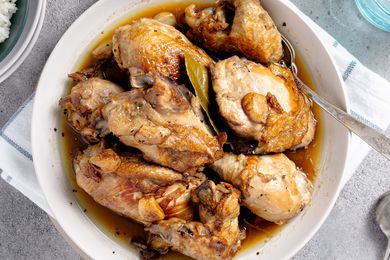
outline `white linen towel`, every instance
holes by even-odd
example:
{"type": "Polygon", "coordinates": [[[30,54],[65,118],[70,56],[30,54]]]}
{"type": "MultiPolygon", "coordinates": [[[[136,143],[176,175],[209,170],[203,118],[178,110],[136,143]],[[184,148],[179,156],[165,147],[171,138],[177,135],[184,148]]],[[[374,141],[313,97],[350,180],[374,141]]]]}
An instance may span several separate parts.
{"type": "MultiPolygon", "coordinates": [[[[292,8],[308,21],[322,40],[334,58],[342,75],[350,102],[352,114],[361,120],[375,128],[384,131],[390,125],[390,101],[390,83],[364,66],[332,37],[289,2],[292,8]]],[[[1,177],[6,181],[17,189],[50,215],[53,216],[40,188],[35,174],[32,160],[30,138],[30,129],[32,112],[33,94],[21,107],[0,131],[0,161],[1,177]]],[[[343,185],[351,177],[370,150],[370,147],[353,134],[351,148],[351,152],[348,158],[346,171],[343,181],[343,185]]]]}

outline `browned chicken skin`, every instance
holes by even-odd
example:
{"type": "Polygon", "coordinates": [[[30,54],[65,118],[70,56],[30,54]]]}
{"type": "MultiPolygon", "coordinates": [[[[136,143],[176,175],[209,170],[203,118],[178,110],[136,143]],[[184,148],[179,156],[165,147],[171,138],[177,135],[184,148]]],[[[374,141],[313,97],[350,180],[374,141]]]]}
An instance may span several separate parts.
{"type": "Polygon", "coordinates": [[[151,77],[146,75],[144,81],[148,84],[153,84],[150,88],[138,88],[116,95],[112,100],[103,110],[104,117],[107,121],[108,129],[126,145],[137,148],[143,152],[145,159],[171,168],[181,172],[194,172],[205,164],[212,162],[223,155],[222,147],[223,141],[214,136],[199,114],[199,106],[195,97],[185,88],[177,85],[171,80],[161,77],[151,77]]]}
{"type": "Polygon", "coordinates": [[[205,180],[204,174],[199,173],[195,176],[187,177],[170,169],[144,162],[140,156],[126,154],[126,156],[121,156],[111,149],[105,149],[102,142],[88,148],[76,157],[73,164],[76,175],[77,184],[90,195],[98,203],[124,216],[145,224],[171,217],[177,217],[188,220],[191,220],[193,216],[193,206],[191,203],[191,192],[205,180]]]}
{"type": "Polygon", "coordinates": [[[163,23],[153,19],[142,18],[129,25],[122,26],[117,29],[113,37],[113,50],[115,58],[121,68],[127,70],[134,76],[140,73],[157,73],[161,75],[166,76],[176,81],[181,77],[181,66],[183,57],[185,52],[189,53],[195,60],[203,65],[208,67],[212,61],[203,50],[194,45],[179,31],[172,26],[163,23]]]}
{"type": "Polygon", "coordinates": [[[238,251],[241,246],[241,242],[245,237],[245,232],[239,228],[238,218],[240,211],[239,201],[240,193],[229,184],[225,183],[220,183],[216,185],[211,181],[206,181],[201,186],[196,189],[196,194],[194,200],[200,204],[199,208],[200,222],[192,221],[186,221],[182,219],[174,218],[164,220],[150,226],[146,230],[153,234],[151,244],[152,245],[162,246],[166,251],[166,247],[170,247],[174,250],[197,259],[229,259],[238,251]]]}
{"type": "Polygon", "coordinates": [[[198,12],[194,4],[186,8],[185,15],[185,19],[187,23],[191,28],[188,34],[190,38],[201,43],[206,48],[217,53],[233,53],[242,54],[248,58],[258,62],[269,63],[277,62],[282,58],[283,53],[280,34],[268,13],[264,10],[260,4],[260,0],[219,0],[216,8],[207,8],[198,12]],[[228,16],[229,9],[233,9],[235,13],[234,18],[229,25],[228,16]]]}
{"type": "Polygon", "coordinates": [[[216,101],[219,107],[219,112],[238,136],[258,141],[258,147],[254,152],[258,154],[262,153],[279,152],[289,149],[295,149],[307,146],[314,138],[316,120],[315,120],[311,110],[311,101],[297,88],[290,69],[274,65],[266,67],[248,60],[234,56],[217,63],[211,69],[213,88],[216,94],[216,101]]]}
{"type": "Polygon", "coordinates": [[[259,156],[248,156],[225,153],[224,157],[214,163],[211,167],[226,181],[230,182],[242,192],[243,200],[244,205],[261,218],[280,224],[297,215],[310,202],[311,198],[312,185],[303,172],[296,167],[296,165],[283,154],[279,154],[259,156]]]}
{"type": "Polygon", "coordinates": [[[72,88],[71,92],[68,96],[61,98],[59,103],[62,108],[66,110],[66,114],[67,120],[71,126],[85,138],[89,142],[98,142],[105,131],[105,124],[101,112],[103,106],[109,102],[112,94],[122,93],[123,89],[117,85],[109,81],[98,78],[91,78],[87,80],[80,82],[72,88]]]}

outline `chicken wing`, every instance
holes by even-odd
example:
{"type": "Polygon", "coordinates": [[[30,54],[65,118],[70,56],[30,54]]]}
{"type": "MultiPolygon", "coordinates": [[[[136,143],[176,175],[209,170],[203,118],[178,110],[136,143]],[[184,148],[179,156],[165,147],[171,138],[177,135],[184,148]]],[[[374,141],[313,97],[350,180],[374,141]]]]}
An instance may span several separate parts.
{"type": "Polygon", "coordinates": [[[185,52],[189,53],[196,61],[207,67],[211,64],[212,60],[205,52],[193,44],[179,31],[172,26],[163,23],[153,19],[142,18],[129,25],[122,26],[117,29],[113,37],[113,50],[115,58],[121,68],[130,72],[131,76],[133,76],[140,72],[150,73],[157,73],[172,79],[178,81],[181,75],[181,66],[183,57],[185,52]]]}
{"type": "Polygon", "coordinates": [[[295,149],[307,146],[314,138],[316,121],[311,110],[311,102],[297,87],[291,72],[288,68],[272,65],[267,68],[251,61],[234,56],[217,63],[211,69],[213,88],[216,93],[216,101],[219,107],[219,112],[238,136],[258,141],[258,148],[253,152],[257,154],[273,152],[281,152],[288,149],[295,149]]]}
{"type": "Polygon", "coordinates": [[[259,156],[253,156],[237,155],[229,153],[225,153],[224,157],[210,166],[226,181],[230,182],[242,192],[243,200],[244,205],[252,211],[253,213],[266,220],[280,224],[295,216],[310,202],[311,198],[312,184],[307,178],[304,172],[298,169],[294,163],[287,157],[283,154],[279,154],[259,156]]]}
{"type": "Polygon", "coordinates": [[[283,57],[283,51],[281,41],[281,37],[274,23],[269,15],[260,4],[260,0],[219,0],[216,8],[207,8],[203,10],[197,11],[194,3],[185,9],[185,17],[186,23],[192,28],[188,33],[189,38],[193,39],[201,43],[205,48],[217,53],[233,53],[242,54],[248,58],[258,62],[269,63],[277,62],[283,57]],[[228,17],[234,8],[234,18],[228,17]]]}
{"type": "Polygon", "coordinates": [[[172,81],[164,77],[144,75],[143,83],[152,85],[150,87],[138,88],[116,95],[112,100],[103,110],[104,117],[107,121],[108,129],[126,145],[137,148],[143,152],[145,159],[171,168],[181,172],[194,172],[206,163],[210,163],[223,155],[222,145],[226,138],[223,134],[218,138],[212,134],[208,126],[203,122],[203,118],[199,111],[200,107],[195,97],[185,87],[177,85],[172,81]]]}
{"type": "MultiPolygon", "coordinates": [[[[72,79],[77,82],[81,82],[86,81],[92,78],[98,78],[108,80],[121,86],[125,87],[129,87],[129,76],[127,72],[121,70],[116,62],[113,57],[109,58],[100,57],[100,59],[96,58],[96,62],[91,66],[78,71],[72,73],[68,75],[72,79]]],[[[100,54],[103,55],[105,54],[100,54]]]]}
{"type": "Polygon", "coordinates": [[[195,176],[185,178],[183,174],[174,171],[170,169],[144,162],[140,156],[126,154],[126,156],[121,156],[111,149],[105,149],[102,141],[100,143],[89,147],[75,158],[73,164],[76,175],[77,184],[90,195],[92,196],[95,201],[119,214],[130,218],[136,221],[146,224],[166,218],[175,217],[191,220],[193,216],[193,207],[191,203],[191,192],[196,188],[205,180],[205,176],[199,173],[195,176]]]}
{"type": "Polygon", "coordinates": [[[98,78],[92,78],[80,82],[71,89],[71,93],[67,96],[62,98],[59,102],[60,106],[65,110],[67,122],[86,139],[86,141],[93,143],[99,141],[102,135],[106,134],[105,124],[101,112],[102,107],[110,101],[110,96],[113,94],[119,93],[123,91],[123,89],[117,85],[109,81],[98,78]]]}
{"type": "Polygon", "coordinates": [[[165,250],[168,246],[174,250],[196,259],[205,259],[209,260],[216,259],[229,259],[238,251],[241,246],[241,242],[245,237],[245,232],[239,228],[238,218],[240,210],[239,201],[240,193],[229,184],[225,183],[220,183],[216,185],[211,181],[206,181],[200,187],[196,189],[196,195],[194,199],[200,203],[199,210],[200,222],[192,221],[186,221],[182,219],[174,218],[158,222],[145,229],[152,234],[150,244],[160,246],[165,250]]]}

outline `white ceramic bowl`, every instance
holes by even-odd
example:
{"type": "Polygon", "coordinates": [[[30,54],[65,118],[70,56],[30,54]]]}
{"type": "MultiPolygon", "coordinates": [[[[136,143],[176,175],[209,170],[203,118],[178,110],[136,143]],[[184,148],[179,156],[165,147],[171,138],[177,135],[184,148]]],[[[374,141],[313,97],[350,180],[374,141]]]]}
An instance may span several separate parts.
{"type": "Polygon", "coordinates": [[[42,27],[45,14],[46,4],[46,0],[31,0],[29,2],[27,18],[26,23],[20,36],[18,40],[15,45],[10,52],[0,63],[0,83],[6,79],[20,66],[31,51],[37,40],[40,33],[42,27]]]}
{"type": "MultiPolygon", "coordinates": [[[[60,136],[52,130],[59,125],[59,114],[58,101],[65,93],[68,80],[67,74],[75,69],[83,54],[102,31],[123,17],[127,17],[130,13],[153,4],[165,2],[162,0],[115,0],[101,0],[94,5],[78,18],[63,36],[50,56],[42,73],[38,86],[35,99],[32,127],[32,145],[35,169],[42,189],[58,223],[60,228],[80,250],[93,259],[133,259],[138,257],[137,252],[129,246],[121,245],[104,234],[83,212],[79,207],[70,207],[68,202],[76,200],[72,193],[61,161],[60,136]]],[[[261,243],[239,253],[236,258],[248,259],[257,258],[256,252],[260,252],[262,259],[282,259],[290,257],[294,254],[314,235],[329,213],[338,195],[349,146],[350,134],[344,127],[337,123],[327,115],[323,115],[323,143],[319,165],[320,173],[316,180],[312,203],[304,212],[294,219],[269,241],[265,245],[261,243]]],[[[347,101],[341,78],[332,59],[322,43],[309,26],[285,0],[263,0],[262,3],[269,12],[284,35],[292,41],[302,58],[313,78],[319,94],[323,96],[336,105],[348,111],[347,101]],[[281,26],[284,21],[288,26],[281,26]]]]}

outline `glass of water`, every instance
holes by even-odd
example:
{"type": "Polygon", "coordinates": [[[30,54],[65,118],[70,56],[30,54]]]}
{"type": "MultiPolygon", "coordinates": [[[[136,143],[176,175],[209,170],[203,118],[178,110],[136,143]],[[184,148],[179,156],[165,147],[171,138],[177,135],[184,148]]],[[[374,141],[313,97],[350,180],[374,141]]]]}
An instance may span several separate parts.
{"type": "Polygon", "coordinates": [[[358,8],[363,16],[371,23],[375,26],[383,30],[390,32],[390,0],[355,0],[358,8]]]}

